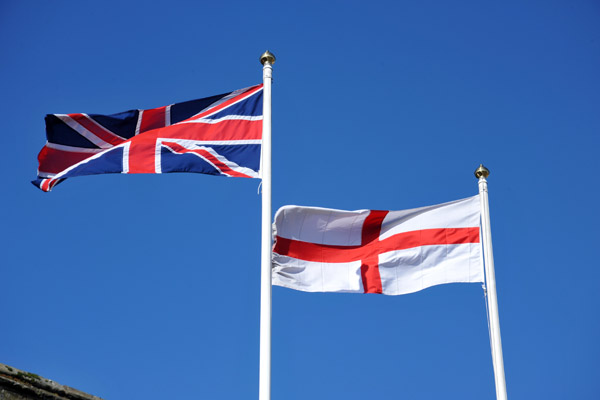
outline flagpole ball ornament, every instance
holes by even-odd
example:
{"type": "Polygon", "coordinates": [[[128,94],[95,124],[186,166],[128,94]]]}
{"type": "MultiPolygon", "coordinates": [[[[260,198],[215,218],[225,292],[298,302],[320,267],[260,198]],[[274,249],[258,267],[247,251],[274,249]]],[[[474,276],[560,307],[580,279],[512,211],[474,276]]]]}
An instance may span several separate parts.
{"type": "Polygon", "coordinates": [[[264,65],[268,62],[271,65],[273,65],[276,60],[275,56],[271,52],[267,50],[266,52],[261,55],[260,60],[261,64],[264,65]]]}
{"type": "Polygon", "coordinates": [[[479,164],[481,165],[478,167],[474,173],[477,179],[482,178],[480,177],[486,178],[489,176],[490,172],[483,164],[479,164]]]}

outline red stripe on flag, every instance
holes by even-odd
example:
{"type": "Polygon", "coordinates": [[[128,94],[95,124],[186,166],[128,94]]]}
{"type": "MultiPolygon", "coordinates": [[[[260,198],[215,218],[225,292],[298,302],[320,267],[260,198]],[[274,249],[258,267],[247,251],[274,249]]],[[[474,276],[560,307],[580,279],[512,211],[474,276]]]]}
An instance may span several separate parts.
{"type": "Polygon", "coordinates": [[[278,254],[307,261],[316,262],[343,263],[358,261],[388,252],[429,245],[447,245],[469,243],[479,243],[479,227],[469,227],[467,228],[449,228],[429,229],[400,233],[380,241],[373,241],[364,245],[356,246],[345,246],[318,244],[284,238],[277,236],[273,252],[278,254]]]}
{"type": "Polygon", "coordinates": [[[144,110],[142,114],[142,120],[140,125],[140,129],[139,133],[145,132],[154,129],[158,128],[162,128],[166,126],[166,122],[165,118],[166,112],[166,106],[153,109],[144,110]]]}
{"type": "MultiPolygon", "coordinates": [[[[156,139],[160,137],[165,139],[172,138],[205,141],[254,140],[260,140],[262,135],[262,121],[232,120],[225,120],[214,124],[194,123],[178,124],[156,129],[136,136],[129,140],[131,143],[129,153],[129,173],[156,173],[155,161],[156,139]]],[[[234,174],[239,174],[217,160],[215,161],[224,166],[224,170],[232,171],[231,176],[241,176],[234,174]]]]}
{"type": "Polygon", "coordinates": [[[128,163],[128,174],[143,173],[156,173],[155,159],[156,139],[154,134],[150,133],[147,137],[143,135],[136,136],[130,140],[128,163]]]}
{"type": "Polygon", "coordinates": [[[160,136],[166,138],[171,137],[181,139],[213,141],[228,140],[260,140],[262,136],[262,120],[253,120],[233,119],[231,120],[223,120],[213,124],[196,122],[184,123],[180,123],[167,127],[160,131],[160,136]]]}
{"type": "MultiPolygon", "coordinates": [[[[382,293],[382,284],[378,264],[378,254],[373,254],[362,259],[361,270],[361,276],[365,293],[382,293]]],[[[363,247],[371,243],[378,243],[381,229],[382,222],[389,211],[384,211],[372,210],[363,223],[361,243],[363,247]]]]}
{"type": "Polygon", "coordinates": [[[86,115],[79,113],[69,114],[67,115],[90,132],[105,142],[113,145],[117,145],[124,142],[126,140],[116,135],[105,128],[98,124],[86,115]]]}

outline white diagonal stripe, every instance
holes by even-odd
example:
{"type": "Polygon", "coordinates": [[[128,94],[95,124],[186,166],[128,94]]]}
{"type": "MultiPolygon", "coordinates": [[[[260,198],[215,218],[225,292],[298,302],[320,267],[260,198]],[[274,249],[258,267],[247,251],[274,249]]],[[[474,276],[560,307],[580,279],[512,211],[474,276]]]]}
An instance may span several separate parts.
{"type": "MultiPolygon", "coordinates": [[[[190,150],[203,150],[208,152],[232,170],[249,176],[254,178],[258,178],[258,173],[250,168],[240,166],[236,163],[229,160],[225,157],[216,152],[213,148],[204,146],[198,146],[196,142],[195,144],[191,149],[190,146],[186,146],[178,141],[173,141],[190,150]]],[[[192,154],[202,159],[211,165],[217,170],[221,172],[224,175],[229,176],[228,174],[222,171],[219,167],[214,164],[208,159],[204,157],[200,154],[193,152],[184,154],[192,154]]],[[[161,143],[161,145],[168,148],[173,152],[177,154],[180,154],[167,145],[168,144],[161,143]]]]}
{"type": "Polygon", "coordinates": [[[171,125],[171,106],[173,105],[167,105],[165,109],[165,127],[171,125]]]}
{"type": "Polygon", "coordinates": [[[86,148],[76,147],[58,144],[47,142],[46,147],[54,149],[68,152],[89,153],[97,153],[101,151],[102,151],[102,149],[92,148],[86,148]]]}
{"type": "Polygon", "coordinates": [[[163,141],[168,141],[177,143],[186,148],[191,149],[198,149],[194,146],[207,145],[252,145],[256,144],[260,145],[262,141],[259,139],[233,140],[209,140],[205,141],[201,140],[194,140],[174,138],[159,138],[156,140],[163,141]]]}
{"type": "Polygon", "coordinates": [[[230,120],[238,120],[255,121],[259,121],[263,119],[263,116],[255,116],[233,115],[229,115],[224,117],[216,119],[210,119],[206,117],[201,118],[194,120],[188,120],[180,122],[181,124],[186,123],[194,123],[215,124],[223,121],[230,120]]]}
{"type": "Polygon", "coordinates": [[[118,139],[123,140],[123,141],[128,139],[125,138],[120,136],[108,129],[103,126],[90,117],[89,116],[88,114],[82,113],[83,116],[88,119],[88,121],[95,125],[98,129],[103,131],[106,135],[113,136],[118,139]]]}
{"type": "Polygon", "coordinates": [[[249,88],[242,88],[244,89],[239,89],[234,91],[228,95],[222,98],[208,106],[198,113],[196,115],[200,114],[223,103],[232,98],[233,98],[247,90],[249,88]]]}
{"type": "MultiPolygon", "coordinates": [[[[250,97],[262,90],[262,88],[258,88],[254,90],[247,93],[247,94],[236,101],[221,109],[215,110],[209,114],[204,116],[203,119],[208,117],[224,110],[240,102],[245,100],[250,97]]],[[[192,118],[205,112],[211,109],[211,108],[215,108],[219,105],[230,99],[235,97],[248,88],[242,89],[236,91],[214,103],[210,106],[206,108],[202,111],[196,114],[192,118]]]]}
{"type": "Polygon", "coordinates": [[[138,116],[138,118],[136,126],[135,134],[136,136],[140,133],[140,129],[141,125],[142,117],[144,110],[137,110],[139,111],[138,116]]]}
{"type": "Polygon", "coordinates": [[[91,142],[99,147],[104,149],[109,148],[114,146],[106,142],[100,138],[84,127],[68,115],[64,114],[53,114],[74,130],[80,134],[91,142]]]}

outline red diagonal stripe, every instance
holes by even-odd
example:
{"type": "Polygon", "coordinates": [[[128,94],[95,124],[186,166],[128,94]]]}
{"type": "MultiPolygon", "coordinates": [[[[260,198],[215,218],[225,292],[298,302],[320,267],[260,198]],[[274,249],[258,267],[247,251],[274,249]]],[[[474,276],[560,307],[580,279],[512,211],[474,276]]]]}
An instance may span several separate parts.
{"type": "Polygon", "coordinates": [[[68,116],[78,123],[90,132],[105,142],[113,145],[117,145],[124,142],[126,140],[106,129],[94,121],[88,116],[80,113],[76,113],[74,114],[68,114],[68,116]]]}

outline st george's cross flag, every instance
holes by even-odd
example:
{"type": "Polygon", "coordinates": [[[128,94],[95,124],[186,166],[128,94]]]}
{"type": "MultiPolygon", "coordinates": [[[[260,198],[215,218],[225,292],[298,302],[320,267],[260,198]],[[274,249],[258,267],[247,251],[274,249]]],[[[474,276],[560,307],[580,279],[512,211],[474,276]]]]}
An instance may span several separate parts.
{"type": "Polygon", "coordinates": [[[38,179],[31,183],[45,191],[49,191],[58,183],[65,179],[78,176],[111,173],[150,173],[191,172],[234,177],[259,178],[262,131],[262,103],[263,84],[219,95],[146,110],[133,110],[111,115],[87,114],[51,114],[46,116],[47,142],[39,154],[38,179]]]}
{"type": "Polygon", "coordinates": [[[310,207],[284,206],[276,212],[274,225],[274,242],[272,265],[272,284],[309,292],[380,293],[390,295],[397,295],[415,292],[435,285],[458,282],[483,282],[484,278],[482,254],[480,239],[480,200],[477,196],[438,205],[400,211],[383,211],[369,210],[347,211],[310,207]]]}

